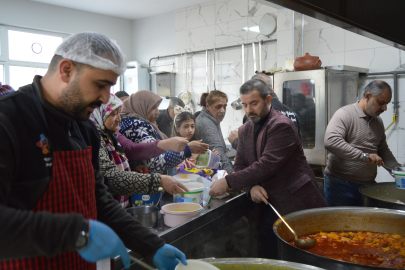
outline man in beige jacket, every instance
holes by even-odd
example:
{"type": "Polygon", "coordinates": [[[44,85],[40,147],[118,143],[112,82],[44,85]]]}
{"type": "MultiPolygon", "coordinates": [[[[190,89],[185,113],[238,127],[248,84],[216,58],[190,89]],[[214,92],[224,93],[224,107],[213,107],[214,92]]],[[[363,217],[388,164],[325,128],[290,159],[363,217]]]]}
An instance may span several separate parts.
{"type": "Polygon", "coordinates": [[[375,80],[368,84],[363,91],[363,97],[359,102],[340,108],[333,116],[327,127],[324,141],[325,147],[329,152],[325,174],[325,196],[326,200],[330,206],[362,206],[362,198],[358,188],[364,185],[375,183],[375,179],[377,172],[377,166],[381,166],[385,164],[390,167],[396,167],[400,166],[387,145],[385,132],[383,122],[379,115],[387,110],[387,104],[391,101],[392,95],[391,87],[385,82],[375,80]]]}

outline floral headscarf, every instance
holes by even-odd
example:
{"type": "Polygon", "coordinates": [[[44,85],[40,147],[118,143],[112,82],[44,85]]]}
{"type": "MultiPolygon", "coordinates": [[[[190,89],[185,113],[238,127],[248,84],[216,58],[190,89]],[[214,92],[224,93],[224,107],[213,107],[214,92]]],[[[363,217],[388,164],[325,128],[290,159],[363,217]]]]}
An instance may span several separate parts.
{"type": "MultiPolygon", "coordinates": [[[[123,104],[121,100],[113,94],[110,94],[110,100],[105,104],[101,104],[100,108],[96,108],[90,116],[90,118],[96,126],[98,130],[102,140],[105,142],[111,161],[113,161],[117,168],[121,171],[130,171],[130,166],[128,161],[121,146],[118,142],[114,132],[109,130],[105,127],[104,123],[109,115],[115,110],[123,106],[123,104]]],[[[129,197],[127,196],[115,195],[114,198],[118,201],[124,209],[128,203],[129,197]]]]}
{"type": "Polygon", "coordinates": [[[93,113],[90,115],[90,119],[93,121],[97,128],[100,133],[106,133],[106,129],[104,123],[109,115],[115,110],[123,106],[123,102],[117,97],[113,94],[110,94],[110,98],[108,102],[106,104],[102,104],[99,108],[94,109],[93,113]]]}

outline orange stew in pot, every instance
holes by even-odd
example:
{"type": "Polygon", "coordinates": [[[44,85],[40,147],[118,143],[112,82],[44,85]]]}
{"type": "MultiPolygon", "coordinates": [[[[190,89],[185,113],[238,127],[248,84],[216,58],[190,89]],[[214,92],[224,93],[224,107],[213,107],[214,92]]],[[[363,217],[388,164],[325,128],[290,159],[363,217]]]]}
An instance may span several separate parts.
{"type": "MultiPolygon", "coordinates": [[[[301,237],[298,239],[307,239],[312,238],[317,239],[317,245],[313,248],[306,251],[329,258],[365,265],[389,268],[394,268],[405,269],[405,236],[400,235],[357,231],[340,231],[338,232],[322,232],[301,237]]],[[[295,245],[292,241],[290,244],[295,245]]]]}

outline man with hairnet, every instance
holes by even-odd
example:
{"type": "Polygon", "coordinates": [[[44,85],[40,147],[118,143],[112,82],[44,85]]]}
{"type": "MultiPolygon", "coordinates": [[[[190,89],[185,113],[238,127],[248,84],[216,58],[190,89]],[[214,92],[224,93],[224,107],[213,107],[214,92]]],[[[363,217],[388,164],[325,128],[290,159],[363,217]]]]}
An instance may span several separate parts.
{"type": "Polygon", "coordinates": [[[125,57],[118,46],[108,38],[100,34],[92,33],[79,33],[66,39],[57,49],[45,77],[35,76],[32,84],[22,87],[15,93],[2,98],[0,104],[0,269],[96,269],[96,262],[102,259],[120,256],[125,267],[129,268],[130,260],[125,246],[143,256],[147,262],[152,263],[160,269],[173,269],[179,260],[186,264],[185,255],[175,248],[169,245],[126,213],[107,191],[99,164],[100,137],[93,123],[87,119],[93,110],[109,100],[110,88],[126,68],[125,57]]]}

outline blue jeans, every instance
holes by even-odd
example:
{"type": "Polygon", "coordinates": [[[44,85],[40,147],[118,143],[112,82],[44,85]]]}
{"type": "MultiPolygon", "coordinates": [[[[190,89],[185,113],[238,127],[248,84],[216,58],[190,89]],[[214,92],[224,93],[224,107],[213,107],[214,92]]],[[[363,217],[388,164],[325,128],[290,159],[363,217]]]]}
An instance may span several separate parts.
{"type": "Polygon", "coordinates": [[[363,185],[358,184],[342,179],[329,175],[325,173],[324,176],[324,186],[325,198],[329,206],[362,206],[362,196],[358,189],[363,185]]]}

